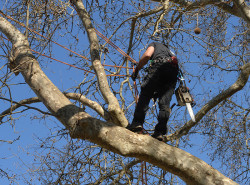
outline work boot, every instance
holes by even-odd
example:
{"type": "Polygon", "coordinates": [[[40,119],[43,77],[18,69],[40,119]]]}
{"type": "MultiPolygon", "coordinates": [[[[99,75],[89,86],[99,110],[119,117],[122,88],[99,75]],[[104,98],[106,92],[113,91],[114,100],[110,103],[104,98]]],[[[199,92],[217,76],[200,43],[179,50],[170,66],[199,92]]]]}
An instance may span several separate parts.
{"type": "Polygon", "coordinates": [[[152,136],[154,138],[160,141],[163,141],[164,139],[164,135],[158,132],[154,132],[152,136]]]}
{"type": "Polygon", "coordinates": [[[143,132],[143,128],[141,124],[137,123],[133,123],[129,125],[126,127],[126,128],[131,131],[137,133],[142,133],[143,132]]]}

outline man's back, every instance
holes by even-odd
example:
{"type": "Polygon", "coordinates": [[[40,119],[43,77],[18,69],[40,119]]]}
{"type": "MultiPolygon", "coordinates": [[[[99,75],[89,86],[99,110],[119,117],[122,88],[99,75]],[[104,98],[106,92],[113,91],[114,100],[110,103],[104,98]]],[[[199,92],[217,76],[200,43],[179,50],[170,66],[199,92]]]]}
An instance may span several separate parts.
{"type": "Polygon", "coordinates": [[[155,42],[152,43],[151,44],[150,42],[149,47],[152,46],[154,47],[154,52],[150,59],[153,60],[157,59],[158,58],[169,57],[173,56],[173,55],[167,46],[161,43],[155,42]]]}

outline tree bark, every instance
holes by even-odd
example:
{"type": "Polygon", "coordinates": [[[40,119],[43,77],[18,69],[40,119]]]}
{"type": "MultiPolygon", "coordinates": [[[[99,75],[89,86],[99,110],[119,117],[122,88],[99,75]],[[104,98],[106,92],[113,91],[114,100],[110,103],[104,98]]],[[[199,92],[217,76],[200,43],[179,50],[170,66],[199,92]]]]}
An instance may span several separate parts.
{"type": "Polygon", "coordinates": [[[71,0],[71,2],[76,10],[87,32],[90,44],[90,50],[92,63],[96,74],[100,90],[105,100],[108,104],[108,110],[112,117],[114,121],[112,121],[118,125],[125,127],[129,124],[125,116],[120,107],[119,103],[117,99],[111,91],[110,89],[104,69],[105,68],[101,65],[99,51],[99,44],[95,30],[92,24],[89,16],[81,0],[71,0]]]}
{"type": "Polygon", "coordinates": [[[12,43],[12,48],[13,62],[17,69],[22,74],[24,78],[26,83],[28,84],[38,97],[48,109],[58,120],[64,124],[67,129],[75,128],[75,126],[78,120],[76,117],[77,113],[81,112],[85,116],[83,117],[88,117],[89,115],[73,104],[65,96],[50,80],[45,74],[40,67],[38,62],[32,54],[30,50],[28,41],[25,36],[5,19],[2,17],[0,17],[0,29],[8,38],[12,43]]]}
{"type": "MultiPolygon", "coordinates": [[[[12,43],[13,49],[14,62],[23,76],[26,82],[32,89],[52,114],[56,116],[59,121],[61,121],[70,132],[72,138],[86,139],[107,149],[127,157],[135,157],[155,165],[178,176],[188,184],[202,185],[216,184],[220,185],[237,184],[229,179],[200,159],[180,149],[166,144],[155,139],[147,135],[138,135],[122,127],[118,126],[113,123],[106,122],[93,118],[81,109],[71,103],[65,96],[48,78],[41,69],[38,62],[29,50],[29,44],[25,36],[13,26],[8,21],[2,17],[0,17],[0,31],[4,33],[12,43]]],[[[103,73],[97,75],[105,75],[104,73],[103,73]]],[[[95,63],[96,59],[92,62],[95,63]]]]}
{"type": "MultiPolygon", "coordinates": [[[[184,0],[171,0],[169,1],[179,5],[184,8],[188,11],[209,5],[214,4],[212,5],[216,6],[224,11],[241,18],[245,20],[249,25],[250,23],[250,7],[246,4],[244,0],[233,0],[234,4],[233,6],[232,6],[226,2],[219,0],[201,0],[193,2],[192,1],[184,0]]],[[[151,0],[157,2],[162,2],[162,0],[151,0]]]]}

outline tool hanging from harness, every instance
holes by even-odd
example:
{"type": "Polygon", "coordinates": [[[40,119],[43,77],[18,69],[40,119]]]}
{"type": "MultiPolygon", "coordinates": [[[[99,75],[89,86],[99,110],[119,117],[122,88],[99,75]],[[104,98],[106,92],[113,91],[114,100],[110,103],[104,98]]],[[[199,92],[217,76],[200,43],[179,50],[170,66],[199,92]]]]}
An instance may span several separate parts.
{"type": "MultiPolygon", "coordinates": [[[[179,106],[185,106],[185,104],[187,108],[190,116],[193,122],[196,122],[192,107],[195,106],[195,103],[193,98],[191,94],[190,93],[189,89],[186,85],[185,78],[184,80],[183,74],[180,68],[178,68],[178,72],[179,86],[175,91],[176,98],[179,106]]],[[[178,65],[178,61],[174,53],[170,50],[169,50],[171,55],[172,61],[172,63],[178,65]]]]}
{"type": "Polygon", "coordinates": [[[192,108],[195,104],[194,100],[191,94],[190,93],[189,89],[186,85],[185,80],[182,72],[180,68],[179,71],[178,77],[179,81],[179,86],[175,91],[176,98],[179,106],[185,106],[185,104],[187,108],[190,116],[193,122],[197,122],[195,120],[195,117],[192,108]]]}

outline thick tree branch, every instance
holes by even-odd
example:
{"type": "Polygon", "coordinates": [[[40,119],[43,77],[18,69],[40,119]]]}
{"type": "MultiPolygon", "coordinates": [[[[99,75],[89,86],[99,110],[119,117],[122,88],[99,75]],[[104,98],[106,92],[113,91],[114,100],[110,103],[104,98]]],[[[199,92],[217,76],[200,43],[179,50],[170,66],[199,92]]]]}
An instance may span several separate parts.
{"type": "Polygon", "coordinates": [[[245,86],[248,81],[248,80],[250,73],[250,63],[248,63],[241,67],[241,72],[236,82],[230,87],[226,90],[222,92],[215,97],[211,100],[205,105],[201,108],[199,112],[195,115],[196,122],[191,121],[191,120],[188,122],[176,132],[168,136],[167,135],[167,140],[175,140],[183,136],[184,135],[188,134],[189,130],[193,127],[198,124],[198,123],[206,114],[209,111],[223,101],[234,94],[239,91],[245,86]]]}
{"type": "Polygon", "coordinates": [[[98,144],[102,147],[126,157],[135,157],[141,160],[148,162],[157,166],[165,170],[178,176],[182,179],[188,184],[203,185],[214,184],[212,185],[221,184],[227,185],[232,184],[238,184],[226,177],[203,161],[184,151],[178,148],[168,145],[153,138],[151,136],[145,135],[136,134],[122,127],[116,126],[112,124],[98,120],[94,118],[89,118],[87,119],[81,119],[79,123],[79,129],[82,135],[77,135],[82,139],[87,139],[94,143],[98,144]]]}
{"type": "Polygon", "coordinates": [[[28,41],[26,37],[18,30],[5,19],[2,17],[0,17],[0,31],[4,33],[12,43],[12,53],[14,59],[13,61],[15,65],[22,74],[27,84],[29,85],[39,98],[52,114],[56,116],[58,120],[64,124],[66,128],[71,129],[76,127],[77,121],[77,116],[79,112],[86,117],[90,116],[71,103],[68,98],[66,98],[60,90],[52,83],[41,69],[38,62],[32,54],[30,50],[28,41]]]}
{"type": "Polygon", "coordinates": [[[101,65],[99,51],[99,44],[95,30],[92,24],[89,16],[81,0],[71,0],[71,1],[79,16],[87,32],[90,44],[90,50],[92,63],[96,74],[97,75],[99,87],[102,94],[105,100],[108,104],[108,110],[112,116],[114,121],[116,119],[115,123],[121,126],[125,127],[129,124],[125,116],[120,107],[119,103],[117,99],[111,91],[110,89],[104,69],[105,68],[101,65]]]}
{"type": "Polygon", "coordinates": [[[248,22],[249,25],[250,23],[250,7],[248,6],[247,5],[244,0],[233,0],[234,4],[236,5],[234,9],[237,9],[239,14],[242,18],[248,22]]]}
{"type": "MultiPolygon", "coordinates": [[[[0,16],[0,30],[11,40],[13,47],[14,62],[19,69],[27,83],[37,95],[44,104],[69,130],[72,138],[88,139],[88,140],[101,146],[109,150],[128,157],[135,157],[155,165],[178,176],[188,184],[202,185],[213,184],[213,185],[220,184],[220,185],[237,184],[226,177],[203,161],[182,150],[159,141],[147,135],[139,135],[131,132],[123,127],[117,126],[112,123],[101,121],[90,116],[81,109],[71,103],[67,97],[51,82],[41,69],[38,63],[30,51],[28,42],[24,35],[20,32],[6,20],[0,16]]],[[[97,43],[90,40],[93,60],[93,64],[98,72],[99,69],[99,64],[96,47],[97,43]]],[[[89,32],[91,39],[91,34],[93,34],[91,26],[86,24],[86,28],[89,32]]],[[[247,70],[249,76],[249,64],[241,70],[244,74],[247,70]]],[[[244,83],[237,83],[236,86],[244,87],[244,83]]],[[[98,73],[101,79],[106,74],[102,73],[98,73]]],[[[247,76],[243,75],[242,76],[241,82],[245,80],[247,76]]],[[[105,84],[103,88],[107,88],[105,84]]],[[[115,115],[119,117],[121,115],[115,115]]]]}
{"type": "MultiPolygon", "coordinates": [[[[230,6],[230,4],[221,0],[201,0],[193,2],[186,0],[171,0],[169,1],[179,5],[184,8],[185,8],[186,11],[188,11],[209,5],[213,5],[218,7],[227,12],[238,17],[240,17],[244,19],[249,25],[250,23],[250,7],[248,6],[247,5],[244,0],[233,0],[236,6],[230,6]]],[[[162,0],[151,0],[157,2],[162,2],[162,0]]]]}

